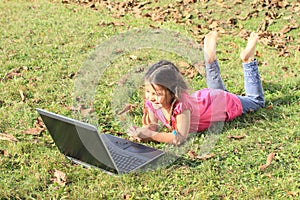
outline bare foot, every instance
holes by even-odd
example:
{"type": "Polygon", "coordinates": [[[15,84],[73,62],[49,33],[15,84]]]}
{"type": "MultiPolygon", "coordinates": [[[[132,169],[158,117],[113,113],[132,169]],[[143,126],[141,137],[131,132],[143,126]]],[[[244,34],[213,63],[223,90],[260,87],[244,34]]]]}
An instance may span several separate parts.
{"type": "Polygon", "coordinates": [[[216,44],[218,36],[218,33],[215,31],[211,31],[205,36],[204,41],[204,56],[206,63],[210,64],[211,63],[216,60],[216,44]]]}
{"type": "Polygon", "coordinates": [[[258,34],[254,32],[253,31],[250,35],[250,37],[248,39],[247,45],[245,49],[241,52],[240,56],[244,63],[248,63],[253,61],[254,59],[255,54],[255,50],[256,44],[259,38],[258,34]]]}

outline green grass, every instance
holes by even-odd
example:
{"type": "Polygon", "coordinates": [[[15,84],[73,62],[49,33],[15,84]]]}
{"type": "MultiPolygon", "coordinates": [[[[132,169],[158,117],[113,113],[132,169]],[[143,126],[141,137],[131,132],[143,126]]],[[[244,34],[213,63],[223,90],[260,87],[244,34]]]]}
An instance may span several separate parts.
{"type": "MultiPolygon", "coordinates": [[[[300,194],[299,163],[300,152],[299,141],[300,81],[299,77],[300,55],[296,47],[299,43],[299,29],[294,29],[285,35],[294,38],[286,43],[291,54],[287,57],[281,57],[276,47],[258,44],[260,70],[266,97],[266,107],[274,106],[270,109],[263,108],[257,112],[239,118],[225,125],[217,143],[211,151],[216,157],[204,161],[191,159],[186,153],[171,166],[153,171],[119,176],[111,176],[96,169],[87,169],[69,162],[57,149],[47,131],[37,135],[28,135],[23,132],[33,126],[38,115],[35,109],[40,107],[72,118],[72,112],[67,108],[73,105],[72,93],[75,79],[72,75],[78,71],[97,45],[115,35],[132,29],[153,26],[179,32],[201,43],[204,34],[210,30],[203,28],[197,36],[191,31],[197,24],[208,25],[208,20],[203,17],[197,17],[196,13],[200,12],[209,19],[213,18],[221,22],[233,17],[234,11],[240,11],[242,16],[258,8],[258,16],[243,21],[239,20],[236,25],[224,28],[229,32],[221,35],[218,45],[218,55],[224,80],[228,89],[235,93],[243,94],[243,76],[238,53],[247,42],[238,33],[242,27],[248,31],[256,31],[264,18],[267,8],[261,5],[256,8],[250,7],[252,1],[245,1],[241,4],[233,5],[232,0],[225,4],[233,9],[229,12],[218,1],[200,2],[185,7],[193,15],[191,19],[194,24],[182,23],[172,22],[172,16],[167,16],[168,21],[152,21],[146,17],[136,17],[130,11],[120,18],[113,17],[116,13],[98,5],[98,10],[74,3],[64,4],[59,1],[30,1],[6,0],[0,2],[0,86],[1,90],[0,101],[0,133],[6,133],[15,136],[19,142],[0,141],[0,199],[7,199],[226,199],[298,199],[300,194]],[[65,187],[53,182],[53,173],[55,169],[66,173],[67,181],[65,187]],[[259,170],[260,165],[265,164],[269,153],[277,153],[270,166],[264,171],[259,170]],[[126,26],[101,25],[102,22],[123,22],[126,26]],[[238,140],[229,139],[227,135],[242,135],[246,134],[245,138],[238,140]],[[15,72],[21,76],[6,77],[10,72],[15,72]],[[20,90],[27,98],[22,102],[20,90]]],[[[119,79],[134,67],[148,65],[162,59],[169,59],[178,64],[185,58],[166,52],[161,52],[157,49],[147,50],[142,49],[124,54],[112,62],[101,78],[94,103],[99,119],[99,128],[118,132],[120,128],[111,109],[110,97],[117,88],[119,79]],[[137,55],[137,60],[131,59],[130,55],[137,55]]],[[[299,24],[299,15],[291,5],[284,9],[277,9],[273,7],[274,11],[283,15],[268,27],[268,31],[279,31],[286,25],[290,16],[299,24]]],[[[169,1],[165,0],[145,5],[144,13],[155,12],[155,6],[167,6],[169,1]]],[[[202,73],[194,80],[190,80],[194,88],[205,88],[205,80],[202,73]]],[[[201,140],[200,136],[190,148],[198,154],[201,140]]],[[[142,113],[138,111],[134,117],[135,123],[140,123],[138,114],[142,113]]],[[[132,102],[140,102],[136,93],[132,102]]],[[[177,0],[173,5],[180,5],[177,0]]]]}

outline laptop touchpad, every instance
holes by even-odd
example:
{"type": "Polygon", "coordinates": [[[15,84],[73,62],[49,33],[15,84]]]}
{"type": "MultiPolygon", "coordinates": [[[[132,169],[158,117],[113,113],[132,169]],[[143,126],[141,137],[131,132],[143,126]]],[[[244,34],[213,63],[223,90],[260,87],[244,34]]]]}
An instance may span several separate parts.
{"type": "Polygon", "coordinates": [[[132,144],[126,148],[123,150],[125,150],[135,153],[149,153],[155,151],[156,151],[156,149],[150,148],[146,146],[135,144],[134,143],[132,144]]]}

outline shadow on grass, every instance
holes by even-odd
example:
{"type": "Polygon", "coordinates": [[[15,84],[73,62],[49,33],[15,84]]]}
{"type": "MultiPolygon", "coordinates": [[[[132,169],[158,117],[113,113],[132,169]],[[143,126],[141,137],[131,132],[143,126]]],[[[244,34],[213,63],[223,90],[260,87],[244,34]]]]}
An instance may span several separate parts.
{"type": "MultiPolygon", "coordinates": [[[[254,124],[258,122],[274,123],[282,123],[281,121],[290,116],[295,115],[295,120],[297,113],[297,108],[292,108],[299,106],[300,99],[299,84],[293,85],[282,85],[278,84],[268,83],[264,87],[265,94],[272,94],[273,98],[266,99],[266,107],[262,108],[255,112],[249,113],[245,115],[241,116],[230,122],[226,122],[222,132],[219,134],[223,134],[224,131],[229,131],[235,129],[245,129],[253,127],[254,124]],[[290,109],[287,107],[291,107],[290,109]]],[[[168,168],[173,167],[178,167],[187,166],[192,168],[202,164],[206,160],[188,158],[188,156],[186,155],[178,158],[172,165],[168,166],[168,168]]],[[[220,155],[212,158],[213,159],[218,159],[218,161],[225,159],[226,155],[224,158],[220,155]]],[[[206,131],[200,133],[195,136],[200,138],[201,136],[206,135],[206,131]]],[[[263,127],[265,125],[258,125],[263,127]]]]}

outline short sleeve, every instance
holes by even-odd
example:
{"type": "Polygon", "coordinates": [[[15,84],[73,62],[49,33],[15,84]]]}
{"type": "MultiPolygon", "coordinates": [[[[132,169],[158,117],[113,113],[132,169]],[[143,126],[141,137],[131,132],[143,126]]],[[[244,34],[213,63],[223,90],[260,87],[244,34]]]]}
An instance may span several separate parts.
{"type": "Polygon", "coordinates": [[[192,105],[188,94],[184,93],[183,93],[181,97],[181,101],[180,101],[175,105],[174,112],[173,110],[174,115],[177,115],[181,113],[186,110],[191,110],[192,112],[192,105]]]}

